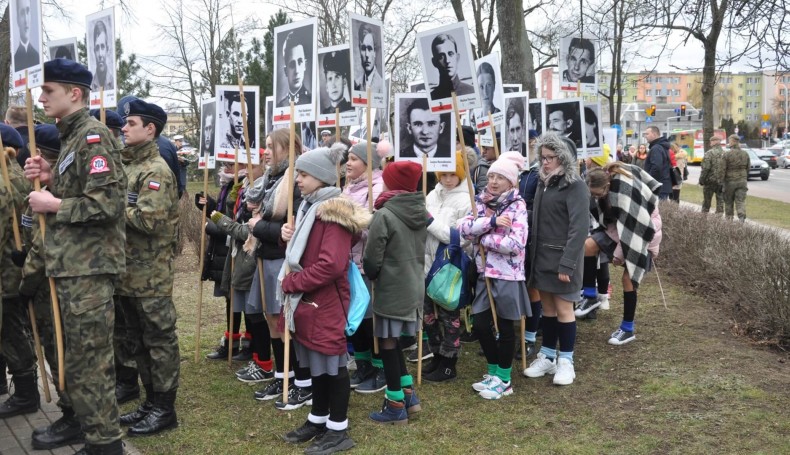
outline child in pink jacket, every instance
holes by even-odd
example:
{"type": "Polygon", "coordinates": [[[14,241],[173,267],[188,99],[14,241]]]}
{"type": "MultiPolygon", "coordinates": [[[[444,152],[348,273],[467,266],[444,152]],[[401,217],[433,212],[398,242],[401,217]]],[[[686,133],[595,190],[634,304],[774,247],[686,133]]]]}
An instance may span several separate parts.
{"type": "Polygon", "coordinates": [[[511,370],[515,347],[515,337],[514,322],[524,315],[530,315],[529,301],[525,285],[524,265],[528,228],[526,203],[520,196],[518,190],[518,177],[524,164],[523,157],[517,152],[506,152],[488,168],[488,185],[476,198],[476,212],[461,219],[457,225],[461,235],[474,243],[475,259],[479,276],[472,311],[475,317],[474,329],[478,337],[488,365],[488,372],[481,381],[473,384],[473,388],[485,399],[498,399],[513,393],[511,382],[511,370]],[[498,340],[494,332],[492,312],[487,285],[494,300],[499,332],[498,340]],[[486,259],[483,263],[483,249],[486,259]]]}

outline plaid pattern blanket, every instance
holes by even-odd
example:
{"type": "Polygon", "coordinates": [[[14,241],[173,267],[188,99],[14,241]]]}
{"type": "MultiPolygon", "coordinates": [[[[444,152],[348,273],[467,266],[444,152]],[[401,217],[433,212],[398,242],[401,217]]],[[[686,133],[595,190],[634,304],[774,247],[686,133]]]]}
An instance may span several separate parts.
{"type": "Polygon", "coordinates": [[[661,183],[637,166],[631,165],[622,165],[622,168],[632,174],[633,178],[614,173],[610,184],[609,199],[614,215],[617,220],[617,229],[625,261],[625,265],[632,281],[637,284],[641,282],[649,262],[648,246],[655,234],[655,228],[650,217],[658,202],[658,193],[662,187],[661,183]]]}

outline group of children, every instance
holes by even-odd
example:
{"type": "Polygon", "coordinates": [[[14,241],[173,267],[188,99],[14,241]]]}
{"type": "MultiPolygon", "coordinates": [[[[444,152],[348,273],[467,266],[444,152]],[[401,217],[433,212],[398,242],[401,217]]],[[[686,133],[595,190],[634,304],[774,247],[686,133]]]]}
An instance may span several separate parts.
{"type": "MultiPolygon", "coordinates": [[[[526,337],[528,349],[518,355],[537,356],[523,374],[531,379],[553,373],[555,385],[570,385],[575,377],[573,358],[577,314],[589,318],[602,302],[600,266],[610,261],[624,267],[625,317],[609,343],[623,344],[632,340],[637,287],[657,250],[660,228],[654,180],[635,167],[613,163],[596,170],[591,163],[585,181],[580,175],[573,144],[556,134],[547,132],[533,143],[539,158],[528,168],[518,151],[490,157],[490,148],[483,149],[486,183],[474,196],[469,195],[480,174],[474,149],[458,150],[455,171],[436,173],[436,185],[427,195],[418,189],[426,174],[417,162],[391,161],[389,143],[372,144],[374,154],[367,154],[368,144],[338,143],[299,154],[293,169],[288,169],[288,132],[277,129],[266,138],[265,173],[255,172],[236,185],[228,181],[218,202],[199,194],[196,203],[212,208],[208,228],[215,242],[232,239],[218,289],[230,295],[237,322],[243,312],[252,354],[250,364],[236,373],[243,382],[272,382],[254,395],[259,400],[277,399],[283,392],[283,376],[292,378],[287,401],[277,400],[275,406],[285,411],[312,404],[306,423],[283,436],[288,443],[313,442],[304,453],[331,453],[352,448],[347,415],[350,390],[366,393],[384,392],[384,405],[369,416],[378,423],[403,424],[422,407],[407,367],[402,337],[417,336],[423,326],[427,335],[423,380],[441,382],[455,378],[463,327],[460,309],[450,310],[435,304],[426,294],[426,276],[441,245],[456,241],[473,258],[478,278],[466,284],[474,289],[471,305],[474,332],[488,368],[472,388],[484,399],[499,399],[513,393],[511,372],[518,339],[526,337]],[[350,308],[349,266],[359,268],[372,298],[367,313],[356,332],[347,338],[345,330],[350,308]],[[284,371],[284,330],[291,331],[290,371],[284,371]],[[356,371],[348,373],[348,344],[352,345],[356,371]],[[295,207],[295,220],[287,220],[288,201],[295,207]],[[542,346],[537,351],[536,340],[539,324],[543,331],[542,346]],[[524,317],[526,330],[517,334],[515,326],[524,317]],[[345,185],[340,183],[343,163],[345,185]]],[[[228,326],[224,344],[208,358],[221,358],[237,347],[239,325],[228,326]]]]}

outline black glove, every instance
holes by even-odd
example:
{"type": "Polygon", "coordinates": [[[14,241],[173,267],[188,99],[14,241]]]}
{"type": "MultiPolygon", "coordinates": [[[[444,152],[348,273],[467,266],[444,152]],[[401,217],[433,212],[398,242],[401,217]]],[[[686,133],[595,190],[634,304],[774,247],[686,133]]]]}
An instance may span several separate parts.
{"type": "MultiPolygon", "coordinates": [[[[206,198],[207,201],[206,206],[206,212],[208,216],[215,210],[217,205],[215,200],[208,195],[206,198]]],[[[199,198],[204,197],[202,192],[200,192],[195,194],[195,204],[198,210],[203,210],[203,204],[199,204],[199,198]]]]}
{"type": "Polygon", "coordinates": [[[21,251],[16,249],[12,250],[11,255],[11,259],[14,265],[20,268],[23,268],[27,255],[27,250],[23,247],[21,251]]]}

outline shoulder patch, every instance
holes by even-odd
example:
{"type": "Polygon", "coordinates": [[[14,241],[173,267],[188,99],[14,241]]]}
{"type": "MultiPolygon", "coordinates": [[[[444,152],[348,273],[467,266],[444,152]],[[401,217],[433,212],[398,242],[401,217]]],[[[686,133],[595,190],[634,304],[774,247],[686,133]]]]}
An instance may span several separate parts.
{"type": "Polygon", "coordinates": [[[89,144],[100,143],[101,141],[101,136],[97,134],[90,134],[86,136],[86,142],[89,144]]]}
{"type": "Polygon", "coordinates": [[[96,174],[100,173],[109,172],[110,168],[106,158],[103,156],[98,155],[91,158],[90,167],[91,168],[89,174],[96,174]]]}
{"type": "Polygon", "coordinates": [[[157,191],[160,189],[160,183],[152,180],[153,181],[149,181],[148,186],[148,188],[152,190],[157,191]]]}

